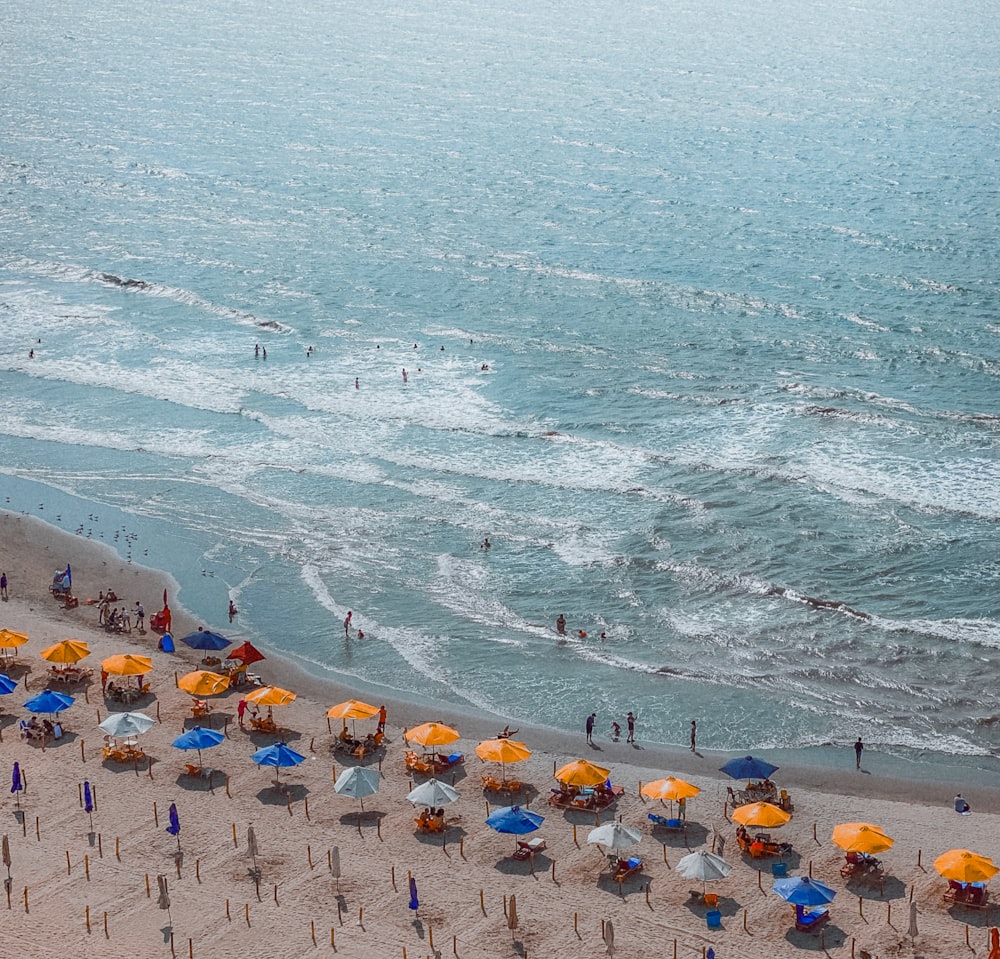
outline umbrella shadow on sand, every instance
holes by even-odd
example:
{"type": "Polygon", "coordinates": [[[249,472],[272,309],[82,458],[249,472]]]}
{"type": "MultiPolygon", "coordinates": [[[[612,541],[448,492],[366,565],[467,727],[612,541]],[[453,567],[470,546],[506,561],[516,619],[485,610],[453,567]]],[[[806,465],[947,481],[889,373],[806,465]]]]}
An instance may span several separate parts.
{"type": "Polygon", "coordinates": [[[709,837],[709,828],[697,822],[688,822],[683,829],[673,830],[667,830],[659,828],[653,830],[653,837],[664,846],[670,849],[678,849],[685,848],[691,850],[699,848],[707,844],[709,837]]]}
{"type": "Polygon", "coordinates": [[[843,945],[847,939],[846,933],[836,925],[827,924],[818,932],[801,932],[792,925],[785,934],[785,940],[792,946],[798,949],[828,954],[828,950],[843,945]]]}
{"type": "Polygon", "coordinates": [[[597,887],[601,890],[623,898],[628,894],[642,892],[651,880],[651,876],[645,872],[640,872],[626,879],[621,883],[617,882],[609,872],[603,871],[597,879],[597,887]]]}
{"type": "Polygon", "coordinates": [[[186,773],[179,773],[174,783],[180,788],[189,792],[214,793],[217,787],[225,783],[225,773],[219,770],[212,770],[211,775],[190,775],[186,773]]]}
{"type": "Polygon", "coordinates": [[[431,833],[419,832],[415,832],[415,838],[422,844],[426,846],[440,847],[453,844],[458,844],[463,837],[468,836],[466,831],[463,827],[453,824],[451,825],[446,825],[444,832],[431,833]]]}
{"type": "MultiPolygon", "coordinates": [[[[47,751],[61,748],[69,743],[75,742],[79,738],[78,734],[69,730],[64,730],[63,734],[59,739],[47,738],[44,744],[44,750],[47,751]]],[[[34,747],[39,749],[43,748],[41,740],[33,739],[29,743],[34,747]]]]}
{"type": "Polygon", "coordinates": [[[359,808],[343,814],[339,818],[340,825],[350,828],[357,828],[359,823],[362,827],[367,826],[375,826],[384,821],[386,816],[384,811],[368,809],[361,811],[359,808]]]}
{"type": "Polygon", "coordinates": [[[309,793],[309,789],[305,785],[286,782],[282,781],[280,787],[276,787],[272,784],[262,789],[256,794],[259,801],[264,805],[285,806],[290,802],[302,802],[309,793]]]}
{"type": "MultiPolygon", "coordinates": [[[[497,861],[494,867],[496,871],[505,875],[520,876],[532,876],[532,863],[528,860],[515,860],[512,856],[508,855],[497,861]]],[[[538,880],[539,874],[546,874],[551,868],[552,860],[541,851],[534,854],[534,877],[538,880]]]]}
{"type": "Polygon", "coordinates": [[[852,895],[868,900],[882,901],[902,899],[907,895],[907,885],[895,876],[883,876],[881,882],[877,879],[867,879],[863,877],[853,876],[848,879],[846,886],[852,895]]]}
{"type": "Polygon", "coordinates": [[[289,742],[302,739],[302,733],[279,725],[275,732],[251,731],[248,724],[246,728],[249,738],[255,748],[265,747],[278,742],[289,742]]]}
{"type": "MultiPolygon", "coordinates": [[[[716,909],[725,917],[736,917],[742,912],[743,906],[741,902],[729,896],[719,896],[717,905],[711,906],[705,904],[702,898],[702,889],[692,889],[689,898],[684,904],[694,916],[704,920],[708,911],[716,909]]],[[[711,891],[710,887],[707,891],[711,891]]]]}

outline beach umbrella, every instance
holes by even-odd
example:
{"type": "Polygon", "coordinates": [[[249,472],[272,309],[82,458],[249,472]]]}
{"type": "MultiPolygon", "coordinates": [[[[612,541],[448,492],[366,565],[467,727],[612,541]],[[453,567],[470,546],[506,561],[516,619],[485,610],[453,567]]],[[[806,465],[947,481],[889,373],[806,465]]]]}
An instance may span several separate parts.
{"type": "Polygon", "coordinates": [[[364,798],[375,794],[379,787],[379,774],[377,770],[373,770],[362,767],[348,767],[338,777],[334,785],[334,790],[339,794],[346,795],[360,800],[362,812],[364,798]]]}
{"type": "Polygon", "coordinates": [[[625,825],[617,821],[613,821],[599,826],[591,831],[588,836],[588,843],[604,845],[613,850],[626,849],[641,842],[642,834],[639,830],[625,825]]]}
{"type": "Polygon", "coordinates": [[[172,919],[170,915],[170,910],[171,904],[168,891],[168,882],[166,876],[159,874],[157,877],[158,891],[158,908],[168,911],[168,923],[172,926],[172,919]]]}
{"type": "Polygon", "coordinates": [[[379,714],[379,708],[364,702],[352,699],[338,704],[330,708],[327,713],[328,718],[338,718],[344,721],[346,726],[346,719],[351,719],[355,737],[356,739],[356,719],[371,719],[379,714]]]}
{"type": "Polygon", "coordinates": [[[179,851],[180,843],[179,834],[181,829],[178,812],[175,803],[171,803],[169,809],[168,815],[170,824],[166,827],[166,831],[177,839],[177,845],[179,851]]]}
{"type": "Polygon", "coordinates": [[[608,956],[614,956],[614,928],[611,920],[607,920],[604,924],[604,932],[603,937],[608,956]]]}
{"type": "MultiPolygon", "coordinates": [[[[907,934],[911,939],[915,939],[919,934],[917,919],[917,904],[911,900],[909,912],[909,924],[907,934]]],[[[1000,949],[998,953],[995,959],[1000,959],[1000,949]]],[[[993,955],[991,951],[991,956],[993,955]]]]}
{"type": "Polygon", "coordinates": [[[40,653],[41,657],[47,661],[59,664],[75,664],[90,654],[89,646],[84,642],[73,639],[67,639],[48,647],[40,653]]]}
{"type": "Polygon", "coordinates": [[[419,907],[419,903],[417,893],[416,879],[411,876],[409,880],[409,892],[410,898],[409,905],[409,909],[414,911],[415,914],[419,907]]]}
{"type": "Polygon", "coordinates": [[[105,720],[98,724],[101,730],[114,737],[125,737],[137,735],[147,732],[155,723],[153,719],[140,712],[126,712],[111,713],[105,720]]]}
{"type": "Polygon", "coordinates": [[[676,863],[675,872],[685,878],[703,881],[703,893],[706,881],[713,881],[723,878],[731,872],[731,866],[720,856],[704,850],[700,850],[684,856],[676,863]]]}
{"type": "Polygon", "coordinates": [[[287,705],[296,699],[296,693],[274,686],[267,686],[256,689],[244,697],[246,701],[270,707],[287,705]]]}
{"type": "Polygon", "coordinates": [[[430,779],[419,785],[407,794],[407,800],[416,805],[424,805],[432,807],[442,806],[453,802],[459,799],[459,793],[452,786],[434,779],[430,779]]]}
{"type": "Polygon", "coordinates": [[[27,634],[10,630],[5,628],[0,630],[0,649],[11,649],[18,648],[27,643],[29,638],[27,634]]]}
{"type": "Polygon", "coordinates": [[[502,766],[502,779],[506,780],[506,764],[520,762],[530,757],[532,753],[524,743],[504,738],[497,738],[481,742],[474,748],[478,757],[485,761],[499,762],[502,766]]]}
{"type": "Polygon", "coordinates": [[[865,823],[845,823],[835,826],[832,835],[832,842],[845,851],[868,854],[874,854],[885,851],[892,847],[894,840],[887,835],[877,826],[865,823]]]}
{"type": "Polygon", "coordinates": [[[980,855],[965,849],[952,849],[935,859],[934,866],[937,872],[944,878],[964,883],[979,882],[985,882],[994,876],[1000,869],[994,865],[992,859],[980,855]]]}
{"type": "Polygon", "coordinates": [[[177,684],[179,688],[188,693],[197,697],[215,695],[225,691],[229,687],[230,681],[228,677],[214,672],[203,670],[197,670],[186,674],[178,679],[177,684]]]}
{"type": "Polygon", "coordinates": [[[191,648],[206,651],[220,651],[230,645],[232,641],[219,634],[209,630],[201,629],[184,637],[180,640],[191,648]]]}
{"type": "Polygon", "coordinates": [[[13,765],[12,776],[12,782],[11,793],[15,795],[17,808],[20,809],[20,793],[25,788],[23,779],[21,773],[19,762],[15,761],[13,765]]]}
{"type": "Polygon", "coordinates": [[[518,921],[516,902],[516,895],[512,894],[510,897],[508,904],[508,927],[512,932],[512,939],[513,937],[513,931],[517,929],[519,920],[518,921]]]}
{"type": "Polygon", "coordinates": [[[341,869],[340,852],[338,846],[333,846],[330,850],[329,868],[331,874],[337,881],[338,893],[339,891],[339,883],[341,876],[341,869]]]}
{"type": "Polygon", "coordinates": [[[91,833],[93,830],[93,818],[92,814],[94,809],[93,798],[91,787],[89,781],[84,781],[83,787],[84,807],[89,816],[91,833]]]}
{"type": "Polygon", "coordinates": [[[767,779],[779,768],[769,762],[749,756],[731,759],[719,769],[732,779],[767,779]]]}
{"type": "Polygon", "coordinates": [[[252,825],[248,827],[247,835],[248,853],[252,858],[253,862],[253,872],[257,875],[256,859],[259,853],[259,849],[254,828],[252,825]]]}
{"type": "Polygon", "coordinates": [[[5,674],[0,674],[0,695],[4,695],[12,693],[17,687],[17,682],[13,680],[5,674]]]}
{"type": "Polygon", "coordinates": [[[11,878],[11,873],[12,859],[11,855],[8,835],[5,832],[2,838],[2,861],[8,872],[8,882],[11,878]]]}
{"type": "Polygon", "coordinates": [[[732,820],[742,825],[761,828],[775,828],[784,825],[791,819],[791,815],[773,804],[766,802],[756,802],[736,807],[731,816],[732,820]]]}
{"type": "Polygon", "coordinates": [[[460,739],[460,733],[455,729],[438,722],[429,722],[404,731],[403,737],[405,742],[413,741],[425,747],[445,745],[460,739]]]}
{"type": "Polygon", "coordinates": [[[153,669],[153,664],[150,657],[127,653],[111,656],[102,661],[101,665],[102,671],[115,675],[144,675],[153,669]]]}
{"type": "Polygon", "coordinates": [[[227,659],[240,661],[246,666],[258,662],[267,658],[251,643],[246,640],[242,645],[227,653],[227,659]]]}
{"type": "Polygon", "coordinates": [[[607,782],[610,775],[610,769],[599,766],[587,760],[581,759],[564,766],[555,773],[556,780],[566,785],[583,786],[594,786],[607,782]]]}
{"type": "Polygon", "coordinates": [[[293,750],[282,741],[257,750],[252,756],[253,761],[258,765],[275,767],[277,772],[277,780],[280,780],[280,767],[292,767],[304,762],[305,757],[293,750]]]}
{"type": "Polygon", "coordinates": [[[541,825],[545,818],[540,815],[515,805],[494,810],[485,820],[487,825],[498,833],[511,834],[516,836],[523,835],[536,831],[541,825]]]}
{"type": "Polygon", "coordinates": [[[694,797],[701,791],[699,787],[680,779],[670,776],[665,778],[646,783],[641,788],[641,795],[646,798],[663,801],[677,801],[694,797]]]}
{"type": "Polygon", "coordinates": [[[198,765],[202,764],[201,750],[217,746],[225,740],[225,736],[222,732],[195,726],[174,740],[172,744],[176,749],[187,750],[196,749],[198,753],[198,765]]]}
{"type": "Polygon", "coordinates": [[[832,901],[836,894],[835,890],[817,880],[811,879],[807,876],[796,876],[776,879],[773,884],[773,891],[783,899],[797,906],[810,907],[826,904],[832,901]]]}
{"type": "Polygon", "coordinates": [[[74,697],[46,689],[41,693],[25,701],[24,706],[33,713],[48,713],[52,716],[70,707],[75,701],[74,697]]]}

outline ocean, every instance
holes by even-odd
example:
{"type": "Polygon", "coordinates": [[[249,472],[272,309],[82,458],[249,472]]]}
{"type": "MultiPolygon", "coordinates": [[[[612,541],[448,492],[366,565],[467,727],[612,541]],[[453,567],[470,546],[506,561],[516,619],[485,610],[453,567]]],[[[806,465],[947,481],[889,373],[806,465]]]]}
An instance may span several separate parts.
{"type": "Polygon", "coordinates": [[[489,710],[506,721],[575,730],[596,710],[600,735],[632,709],[640,741],[685,746],[692,717],[706,749],[809,752],[864,739],[869,748],[918,768],[948,761],[995,774],[1000,753],[1000,271],[999,12],[977,0],[775,3],[426,2],[66,2],[53,6],[12,0],[6,11],[0,62],[0,505],[116,546],[125,559],[170,570],[181,585],[180,601],[210,626],[285,653],[312,671],[427,703],[489,710]]]}

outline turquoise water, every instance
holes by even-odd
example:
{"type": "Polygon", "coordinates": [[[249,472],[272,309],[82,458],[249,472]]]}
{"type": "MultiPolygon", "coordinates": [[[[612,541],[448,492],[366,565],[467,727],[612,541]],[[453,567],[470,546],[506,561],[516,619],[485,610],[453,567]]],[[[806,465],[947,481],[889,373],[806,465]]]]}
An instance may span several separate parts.
{"type": "Polygon", "coordinates": [[[13,0],[0,44],[0,321],[0,501],[175,573],[185,605],[225,632],[228,597],[239,607],[238,633],[294,656],[316,673],[358,677],[406,696],[489,709],[504,717],[576,730],[594,709],[602,730],[634,709],[642,739],[683,746],[693,716],[704,747],[802,749],[854,741],[919,762],[952,758],[989,771],[1000,751],[1000,560],[1000,336],[998,130],[1000,17],[985,4],[876,2],[607,6],[597,3],[340,3],[67,3],[45,8],[13,0]],[[340,625],[349,608],[364,640],[340,625]]]}

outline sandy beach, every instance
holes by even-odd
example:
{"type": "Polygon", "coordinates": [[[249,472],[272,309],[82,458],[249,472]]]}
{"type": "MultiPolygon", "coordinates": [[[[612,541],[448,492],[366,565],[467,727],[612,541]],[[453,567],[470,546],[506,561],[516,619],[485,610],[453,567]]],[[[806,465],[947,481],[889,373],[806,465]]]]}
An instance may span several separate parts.
{"type": "Polygon", "coordinates": [[[479,777],[499,770],[475,757],[474,746],[502,729],[505,719],[388,702],[387,747],[362,763],[380,773],[380,789],[363,804],[333,792],[334,778],[354,761],[334,753],[325,710],[358,691],[315,679],[274,655],[252,668],[266,681],[297,691],[295,703],[274,709],[283,737],[246,732],[237,725],[235,689],[213,700],[211,722],[227,739],[203,755],[212,780],[184,774],[193,758],[170,743],[194,723],[190,697],[175,686],[175,677],[197,667],[201,655],[181,645],[173,656],[157,651],[155,632],[111,634],[98,627],[98,610],[84,601],[111,586],[128,607],[141,599],[148,619],[168,589],[177,638],[204,624],[240,642],[238,623],[198,623],[185,612],[169,575],[126,563],[113,550],[17,514],[0,514],[0,566],[8,575],[10,600],[0,604],[0,627],[29,634],[7,673],[20,684],[0,701],[3,828],[10,845],[9,913],[0,930],[3,954],[38,957],[243,956],[296,957],[322,952],[347,957],[606,956],[601,924],[613,922],[616,956],[696,958],[712,947],[719,958],[761,959],[824,951],[833,956],[949,957],[988,953],[988,927],[997,909],[973,910],[944,903],[945,882],[933,869],[933,859],[951,848],[966,848],[1000,861],[1000,795],[980,787],[968,790],[973,815],[956,815],[948,785],[883,779],[867,754],[862,773],[855,770],[852,751],[839,769],[782,768],[773,778],[792,795],[793,817],[774,837],[793,845],[785,860],[790,875],[810,875],[838,891],[822,934],[795,931],[792,908],[772,891],[771,861],[740,855],[726,789],[737,784],[717,771],[725,757],[637,748],[601,738],[593,750],[579,737],[544,729],[519,729],[534,755],[508,772],[531,786],[520,799],[546,819],[536,835],[547,843],[532,862],[511,859],[515,837],[495,833],[483,823],[487,810],[507,803],[482,791],[479,777]],[[644,833],[627,854],[644,858],[644,869],[619,887],[606,872],[604,851],[586,842],[598,814],[549,807],[554,768],[581,757],[609,766],[625,794],[599,817],[603,823],[619,819],[644,833]],[[463,734],[454,747],[466,760],[441,777],[461,793],[446,809],[449,825],[444,835],[418,835],[407,793],[416,782],[405,770],[402,728],[427,720],[451,721],[463,734]],[[139,742],[151,762],[136,767],[102,761],[100,721],[116,710],[100,693],[100,660],[125,651],[152,656],[151,694],[132,706],[159,721],[139,742]],[[88,642],[94,681],[66,689],[77,699],[61,716],[67,735],[45,749],[18,736],[23,701],[46,688],[47,666],[39,651],[66,637],[88,642]],[[845,854],[829,840],[834,825],[854,820],[877,824],[894,838],[881,883],[860,884],[840,876],[845,854]],[[702,884],[679,876],[673,867],[689,851],[711,848],[722,836],[732,872],[708,888],[719,897],[722,929],[708,929],[705,905],[689,893],[702,884]],[[667,810],[638,796],[639,784],[668,775],[686,778],[703,790],[689,802],[684,833],[651,832],[648,814],[667,810]],[[274,770],[257,768],[252,752],[281,738],[307,758],[280,775],[288,789],[273,788],[274,770]],[[70,562],[79,608],[67,609],[48,592],[53,573],[70,562]],[[28,787],[16,797],[10,790],[12,764],[19,763],[28,787]],[[91,823],[80,798],[86,780],[97,796],[91,823]],[[158,909],[157,876],[166,876],[171,910],[158,909]],[[178,840],[166,832],[170,803],[176,804],[181,828],[178,840]],[[256,880],[246,835],[252,825],[258,844],[256,880]],[[917,904],[918,937],[908,936],[911,902],[917,904]],[[410,910],[409,876],[416,881],[420,909],[410,910]],[[509,897],[516,897],[517,928],[507,926],[509,897]],[[339,879],[330,872],[334,848],[340,856],[339,879]]]}

